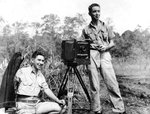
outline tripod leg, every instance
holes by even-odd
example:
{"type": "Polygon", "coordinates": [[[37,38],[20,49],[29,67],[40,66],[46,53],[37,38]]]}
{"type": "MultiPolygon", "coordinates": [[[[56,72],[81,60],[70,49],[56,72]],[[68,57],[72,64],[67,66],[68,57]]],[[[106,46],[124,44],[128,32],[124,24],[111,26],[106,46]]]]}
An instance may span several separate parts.
{"type": "Polygon", "coordinates": [[[90,103],[91,103],[91,101],[90,96],[86,87],[84,83],[78,70],[75,66],[74,68],[75,74],[77,75],[77,79],[78,78],[81,85],[90,103]]]}
{"type": "Polygon", "coordinates": [[[72,97],[68,97],[68,110],[67,114],[72,114],[72,97]]]}
{"type": "Polygon", "coordinates": [[[68,88],[67,99],[68,97],[68,113],[66,114],[72,114],[72,103],[74,91],[74,88],[68,88]]]}
{"type": "Polygon", "coordinates": [[[70,65],[67,69],[65,74],[61,85],[58,93],[58,98],[59,98],[63,95],[66,84],[67,84],[68,78],[67,74],[71,68],[70,65]]]}

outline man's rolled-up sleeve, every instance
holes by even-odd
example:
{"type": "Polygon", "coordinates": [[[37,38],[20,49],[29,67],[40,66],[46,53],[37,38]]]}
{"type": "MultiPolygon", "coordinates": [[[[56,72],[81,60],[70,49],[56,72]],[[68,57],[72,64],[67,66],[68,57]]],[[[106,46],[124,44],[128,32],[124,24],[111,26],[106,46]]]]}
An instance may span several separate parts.
{"type": "Polygon", "coordinates": [[[108,35],[109,39],[113,39],[115,36],[115,35],[111,28],[109,27],[107,27],[108,33],[108,35]]]}
{"type": "Polygon", "coordinates": [[[21,69],[19,69],[16,74],[14,78],[14,81],[19,82],[20,80],[21,75],[23,75],[21,69]]]}
{"type": "Polygon", "coordinates": [[[49,88],[49,87],[46,81],[44,76],[42,76],[40,82],[41,80],[40,86],[43,88],[41,89],[45,89],[44,90],[49,88]]]}

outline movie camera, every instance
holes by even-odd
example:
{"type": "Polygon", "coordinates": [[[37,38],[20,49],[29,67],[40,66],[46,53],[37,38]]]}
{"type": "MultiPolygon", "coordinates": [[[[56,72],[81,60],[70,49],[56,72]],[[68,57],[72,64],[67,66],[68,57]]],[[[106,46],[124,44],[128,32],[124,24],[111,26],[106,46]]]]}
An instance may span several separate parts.
{"type": "MultiPolygon", "coordinates": [[[[71,76],[69,76],[69,74],[73,74],[76,75],[86,95],[90,103],[91,101],[90,96],[87,89],[81,76],[77,68],[78,65],[86,65],[90,64],[90,41],[86,40],[88,41],[78,41],[74,39],[75,40],[63,40],[61,45],[62,49],[61,57],[65,65],[67,65],[67,69],[62,81],[58,94],[58,98],[60,98],[63,94],[65,90],[65,88],[67,84],[67,82],[71,76]]],[[[71,93],[73,92],[70,92],[68,89],[68,93],[71,93]]]]}
{"type": "Polygon", "coordinates": [[[74,39],[75,40],[66,40],[62,41],[62,52],[61,57],[64,63],[64,64],[68,65],[69,64],[74,64],[74,63],[78,65],[85,65],[90,64],[90,45],[89,41],[78,41],[74,39]]]}

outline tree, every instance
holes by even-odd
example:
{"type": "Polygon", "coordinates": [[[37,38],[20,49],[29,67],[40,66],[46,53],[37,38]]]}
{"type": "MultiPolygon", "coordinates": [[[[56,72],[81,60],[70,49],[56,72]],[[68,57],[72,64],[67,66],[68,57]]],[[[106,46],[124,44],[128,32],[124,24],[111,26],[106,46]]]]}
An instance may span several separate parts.
{"type": "Polygon", "coordinates": [[[134,30],[134,34],[136,35],[136,39],[137,43],[136,41],[134,48],[134,53],[138,61],[142,63],[143,66],[144,64],[144,69],[146,69],[149,63],[150,49],[150,44],[149,46],[150,42],[150,33],[148,28],[147,28],[143,30],[142,31],[141,27],[138,28],[134,30]]]}
{"type": "MultiPolygon", "coordinates": [[[[0,18],[0,23],[2,26],[2,23],[5,23],[4,19],[1,17],[0,18]]],[[[0,25],[0,27],[1,27],[1,26],[0,25]]]]}
{"type": "Polygon", "coordinates": [[[37,31],[41,28],[41,24],[38,22],[32,22],[30,26],[31,27],[33,28],[35,32],[35,36],[39,34],[39,31],[37,31]]]}
{"type": "Polygon", "coordinates": [[[11,27],[8,25],[5,26],[3,30],[3,34],[6,42],[6,47],[9,57],[7,58],[11,58],[13,54],[17,51],[21,51],[25,49],[27,47],[28,43],[29,34],[24,30],[26,29],[28,24],[26,23],[16,22],[14,23],[13,23],[11,27]],[[12,31],[13,30],[15,31],[12,31]],[[13,34],[10,34],[11,33],[13,34]]]}
{"type": "Polygon", "coordinates": [[[107,19],[106,17],[106,24],[109,28],[109,29],[113,31],[114,29],[113,20],[112,19],[108,17],[107,19]]]}
{"type": "Polygon", "coordinates": [[[4,37],[9,36],[10,36],[12,31],[10,25],[7,25],[3,27],[3,35],[4,37]]]}
{"type": "Polygon", "coordinates": [[[43,21],[41,25],[42,31],[42,35],[41,39],[35,39],[39,41],[36,41],[39,42],[40,40],[41,44],[38,45],[40,46],[44,49],[47,50],[50,55],[54,56],[56,53],[56,45],[55,45],[58,38],[59,33],[58,29],[59,31],[59,26],[58,26],[60,22],[60,18],[56,15],[52,14],[48,15],[44,15],[46,16],[42,17],[42,21],[43,21]]]}
{"type": "Polygon", "coordinates": [[[62,27],[63,32],[62,33],[63,37],[62,38],[63,40],[72,39],[79,39],[80,38],[79,34],[81,31],[82,26],[85,25],[86,21],[83,16],[82,14],[77,14],[77,16],[73,17],[65,17],[64,21],[64,25],[62,27]]]}
{"type": "Polygon", "coordinates": [[[42,26],[41,24],[43,34],[45,32],[53,33],[54,32],[55,34],[56,30],[58,30],[57,26],[60,22],[60,19],[57,15],[53,14],[49,14],[51,15],[46,15],[40,19],[44,20],[43,21],[42,26]]]}
{"type": "Polygon", "coordinates": [[[118,34],[117,33],[115,39],[114,37],[115,41],[114,39],[115,44],[116,44],[114,49],[112,51],[112,55],[117,58],[124,58],[122,59],[127,60],[130,56],[131,58],[132,51],[132,47],[135,43],[135,36],[132,31],[127,30],[127,31],[124,32],[121,36],[118,34]]]}

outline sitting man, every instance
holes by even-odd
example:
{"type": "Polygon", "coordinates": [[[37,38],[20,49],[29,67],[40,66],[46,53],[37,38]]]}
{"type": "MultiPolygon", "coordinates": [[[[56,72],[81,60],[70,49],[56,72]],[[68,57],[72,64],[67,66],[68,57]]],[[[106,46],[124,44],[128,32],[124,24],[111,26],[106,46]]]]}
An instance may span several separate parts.
{"type": "Polygon", "coordinates": [[[48,85],[46,82],[45,78],[41,72],[42,66],[43,68],[45,58],[43,53],[39,51],[35,51],[32,55],[32,61],[30,66],[26,67],[24,67],[18,70],[14,79],[15,79],[15,82],[18,83],[18,87],[16,91],[17,95],[16,101],[17,100],[16,104],[17,110],[17,114],[35,114],[50,113],[55,112],[55,114],[57,114],[61,113],[62,110],[60,105],[65,105],[65,101],[63,100],[59,100],[53,93],[48,86],[48,85]],[[49,98],[53,100],[55,102],[41,102],[39,98],[38,99],[38,95],[41,90],[43,90],[49,98]]]}

